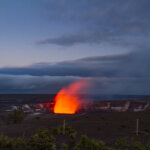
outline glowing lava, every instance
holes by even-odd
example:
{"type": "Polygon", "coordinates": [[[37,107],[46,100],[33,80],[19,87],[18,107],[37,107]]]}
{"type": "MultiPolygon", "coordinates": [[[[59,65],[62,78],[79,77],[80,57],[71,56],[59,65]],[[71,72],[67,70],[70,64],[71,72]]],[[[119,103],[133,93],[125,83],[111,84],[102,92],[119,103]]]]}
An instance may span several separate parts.
{"type": "Polygon", "coordinates": [[[83,103],[83,102],[80,97],[79,94],[81,91],[82,90],[86,87],[87,87],[88,83],[88,81],[84,80],[80,80],[78,81],[73,83],[67,87],[64,88],[60,90],[58,94],[56,96],[54,102],[55,103],[54,106],[54,113],[65,114],[74,114],[76,113],[78,109],[80,109],[83,103]]]}

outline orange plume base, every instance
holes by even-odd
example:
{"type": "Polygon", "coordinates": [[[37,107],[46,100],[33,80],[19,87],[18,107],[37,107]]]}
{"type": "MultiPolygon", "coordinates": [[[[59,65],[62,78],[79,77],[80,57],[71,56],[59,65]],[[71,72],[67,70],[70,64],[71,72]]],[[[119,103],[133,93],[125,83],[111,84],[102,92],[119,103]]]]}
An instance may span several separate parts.
{"type": "Polygon", "coordinates": [[[54,113],[59,114],[75,114],[82,106],[84,102],[81,99],[78,93],[84,88],[87,86],[88,82],[85,80],[80,80],[78,81],[73,83],[67,87],[60,90],[58,94],[56,96],[54,102],[54,110],[53,108],[54,113]]]}

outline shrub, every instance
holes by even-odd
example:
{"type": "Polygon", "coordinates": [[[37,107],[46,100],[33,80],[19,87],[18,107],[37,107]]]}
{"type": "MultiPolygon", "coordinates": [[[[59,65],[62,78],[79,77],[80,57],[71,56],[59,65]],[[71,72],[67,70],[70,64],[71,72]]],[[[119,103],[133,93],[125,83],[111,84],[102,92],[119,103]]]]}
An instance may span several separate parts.
{"type": "Polygon", "coordinates": [[[150,150],[150,144],[142,144],[141,142],[137,141],[132,137],[123,137],[119,139],[116,141],[114,146],[115,148],[107,146],[106,146],[104,142],[99,140],[89,138],[88,136],[84,135],[80,136],[80,138],[79,139],[75,138],[77,137],[77,132],[73,129],[71,127],[67,127],[65,131],[65,135],[63,134],[62,133],[62,128],[59,126],[60,127],[56,127],[51,130],[41,130],[39,131],[35,134],[25,139],[23,138],[10,138],[6,136],[2,135],[0,135],[0,149],[4,149],[23,150],[56,150],[56,148],[60,150],[150,150]],[[52,131],[56,131],[57,134],[54,138],[54,135],[52,131]],[[58,138],[56,141],[55,137],[59,137],[58,138]]]}
{"type": "Polygon", "coordinates": [[[43,150],[55,150],[56,148],[55,141],[55,139],[51,134],[50,135],[48,130],[43,130],[45,131],[40,131],[34,135],[29,138],[27,142],[27,146],[28,145],[32,148],[38,150],[36,149],[43,150]]]}
{"type": "Polygon", "coordinates": [[[68,150],[68,145],[64,143],[62,143],[61,148],[61,150],[68,150]]]}
{"type": "Polygon", "coordinates": [[[14,145],[14,139],[10,138],[9,138],[6,136],[0,135],[0,147],[6,148],[7,147],[13,147],[14,145]]]}
{"type": "Polygon", "coordinates": [[[21,110],[17,109],[18,110],[15,110],[11,113],[9,115],[10,120],[14,123],[21,123],[22,122],[24,118],[24,114],[21,110]]]}
{"type": "Polygon", "coordinates": [[[15,140],[15,142],[14,146],[13,146],[15,150],[22,150],[23,149],[25,144],[24,139],[23,139],[19,137],[15,140]]]}
{"type": "Polygon", "coordinates": [[[38,120],[40,119],[40,116],[37,116],[35,117],[37,121],[38,120]]]}
{"type": "Polygon", "coordinates": [[[78,144],[75,146],[73,150],[108,150],[105,148],[107,148],[104,143],[104,142],[93,139],[88,138],[86,135],[82,135],[80,140],[78,144]]]}
{"type": "Polygon", "coordinates": [[[62,130],[61,127],[57,126],[59,127],[54,127],[51,132],[52,132],[53,135],[57,135],[62,134],[62,130]]]}
{"type": "Polygon", "coordinates": [[[128,142],[128,137],[121,137],[123,138],[119,138],[115,143],[115,146],[119,148],[129,148],[130,146],[130,144],[128,142]]]}

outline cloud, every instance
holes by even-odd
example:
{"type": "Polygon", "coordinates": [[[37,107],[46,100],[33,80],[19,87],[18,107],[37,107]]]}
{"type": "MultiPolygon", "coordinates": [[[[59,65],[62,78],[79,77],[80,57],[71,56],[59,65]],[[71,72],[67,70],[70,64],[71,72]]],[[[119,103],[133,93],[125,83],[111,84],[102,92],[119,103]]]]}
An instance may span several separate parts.
{"type": "Polygon", "coordinates": [[[0,93],[55,93],[59,91],[63,86],[67,85],[72,82],[78,79],[81,79],[78,77],[60,77],[54,76],[56,77],[46,76],[40,76],[22,75],[0,75],[0,93]]]}
{"type": "Polygon", "coordinates": [[[120,77],[118,78],[97,78],[93,79],[93,88],[92,86],[91,90],[94,90],[90,92],[102,95],[108,95],[106,94],[113,95],[145,95],[149,95],[150,87],[150,77],[146,78],[133,78],[129,77],[129,78],[120,77]]]}
{"type": "Polygon", "coordinates": [[[133,94],[144,95],[149,94],[150,86],[150,78],[121,78],[123,77],[115,78],[111,78],[103,77],[95,78],[91,77],[91,78],[71,77],[62,77],[42,76],[21,75],[0,75],[0,83],[1,81],[0,88],[0,93],[29,93],[39,93],[37,94],[44,93],[50,94],[52,93],[56,93],[62,88],[77,80],[83,79],[87,79],[91,81],[92,85],[88,88],[88,94],[96,94],[100,95],[111,94],[133,94]]]}
{"type": "Polygon", "coordinates": [[[93,84],[90,91],[95,93],[104,94],[149,94],[150,88],[150,73],[149,66],[150,62],[149,58],[150,54],[149,47],[141,50],[137,50],[131,53],[118,55],[101,56],[91,57],[76,60],[72,61],[67,61],[53,64],[51,63],[40,63],[32,65],[27,67],[19,68],[0,68],[0,93],[15,92],[19,92],[27,93],[25,92],[34,93],[50,93],[57,92],[61,88],[76,80],[81,79],[86,79],[91,80],[93,84]]]}
{"type": "Polygon", "coordinates": [[[35,64],[30,66],[21,68],[22,67],[12,68],[1,68],[0,70],[0,74],[4,74],[21,75],[26,75],[41,76],[45,75],[52,76],[68,76],[87,77],[112,77],[116,75],[119,70],[118,71],[119,67],[121,61],[122,62],[121,58],[123,57],[123,58],[127,56],[123,56],[119,55],[121,56],[114,56],[96,57],[88,58],[71,61],[62,62],[54,64],[42,63],[35,64]]]}
{"type": "Polygon", "coordinates": [[[144,49],[139,51],[137,50],[133,52],[126,54],[117,55],[99,56],[80,59],[72,61],[68,61],[52,64],[54,63],[40,63],[25,67],[9,68],[1,68],[0,70],[0,74],[22,75],[24,75],[43,76],[47,75],[48,76],[66,76],[87,77],[150,77],[149,63],[150,63],[149,59],[150,53],[149,49],[144,49]]]}
{"type": "Polygon", "coordinates": [[[150,12],[149,8],[150,2],[149,0],[139,0],[133,1],[129,0],[123,1],[125,0],[116,0],[115,2],[112,0],[104,1],[100,1],[96,0],[92,1],[81,0],[79,4],[77,1],[69,0],[71,1],[65,0],[61,1],[59,0],[57,1],[51,0],[46,3],[46,9],[50,19],[52,20],[59,21],[66,24],[70,25],[70,23],[74,24],[78,26],[79,30],[71,33],[66,33],[65,35],[56,37],[51,37],[44,39],[39,40],[37,44],[53,44],[67,46],[72,46],[72,45],[88,43],[89,44],[105,42],[115,44],[134,46],[137,44],[139,45],[145,43],[143,44],[150,43],[146,40],[149,36],[150,27],[149,26],[150,22],[149,17],[150,19],[150,12]]]}

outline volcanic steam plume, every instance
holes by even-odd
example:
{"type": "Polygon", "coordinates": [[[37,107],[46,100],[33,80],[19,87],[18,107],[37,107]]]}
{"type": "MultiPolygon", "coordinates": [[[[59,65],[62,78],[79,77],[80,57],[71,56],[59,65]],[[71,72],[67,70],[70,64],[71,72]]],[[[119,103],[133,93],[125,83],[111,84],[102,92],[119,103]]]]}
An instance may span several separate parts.
{"type": "Polygon", "coordinates": [[[78,93],[80,93],[84,90],[85,90],[88,85],[89,85],[89,81],[87,80],[79,80],[60,90],[56,96],[54,102],[54,113],[63,114],[75,114],[80,108],[81,110],[82,105],[86,102],[80,97],[82,96],[78,93]]]}

